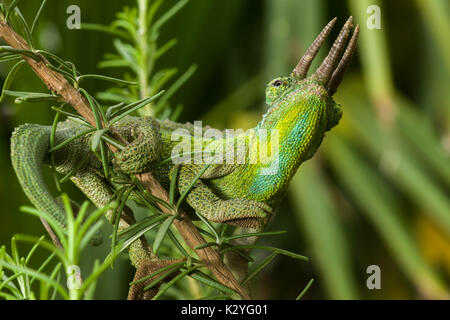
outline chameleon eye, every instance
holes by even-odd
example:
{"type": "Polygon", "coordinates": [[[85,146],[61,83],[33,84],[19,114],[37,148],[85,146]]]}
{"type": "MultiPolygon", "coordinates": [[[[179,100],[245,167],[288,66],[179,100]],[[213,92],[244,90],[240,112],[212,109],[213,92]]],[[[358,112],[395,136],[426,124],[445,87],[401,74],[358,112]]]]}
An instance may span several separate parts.
{"type": "Polygon", "coordinates": [[[273,82],[272,86],[277,87],[281,86],[283,83],[283,81],[279,80],[275,80],[277,81],[273,82]]]}

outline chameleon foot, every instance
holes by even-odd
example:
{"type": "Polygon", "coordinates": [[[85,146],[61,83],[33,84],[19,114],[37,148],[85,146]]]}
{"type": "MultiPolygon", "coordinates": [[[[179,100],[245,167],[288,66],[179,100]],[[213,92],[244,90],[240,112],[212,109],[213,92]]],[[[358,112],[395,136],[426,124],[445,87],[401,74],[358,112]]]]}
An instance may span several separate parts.
{"type": "MultiPolygon", "coordinates": [[[[143,289],[154,280],[164,275],[165,271],[163,273],[156,276],[148,279],[145,281],[134,284],[131,286],[128,295],[128,300],[151,300],[155,296],[158,291],[161,284],[162,283],[158,284],[147,290],[143,289]]],[[[140,263],[137,268],[133,281],[137,281],[157,271],[162,268],[175,263],[182,261],[181,259],[177,260],[145,260],[140,263]]],[[[169,277],[165,278],[164,281],[169,281],[179,273],[175,272],[174,274],[169,277]]]]}

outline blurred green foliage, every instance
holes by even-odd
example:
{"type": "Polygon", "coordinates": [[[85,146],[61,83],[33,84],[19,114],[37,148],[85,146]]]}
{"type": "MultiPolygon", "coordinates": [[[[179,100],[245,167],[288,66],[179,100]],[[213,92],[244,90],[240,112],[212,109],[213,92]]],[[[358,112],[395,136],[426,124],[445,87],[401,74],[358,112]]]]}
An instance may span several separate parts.
{"type": "MultiPolygon", "coordinates": [[[[349,15],[353,15],[361,30],[358,52],[335,97],[343,107],[344,114],[340,124],[328,134],[318,153],[301,167],[292,184],[287,200],[278,209],[268,229],[289,231],[287,235],[267,239],[271,245],[301,253],[311,258],[311,263],[293,262],[287,258],[277,257],[255,283],[256,298],[293,299],[312,277],[316,280],[304,298],[315,299],[383,299],[448,298],[450,294],[450,90],[449,4],[446,0],[386,1],[231,0],[225,1],[195,0],[188,3],[161,31],[161,44],[176,37],[179,43],[158,61],[156,70],[171,67],[186,71],[193,63],[198,66],[196,73],[172,98],[173,105],[183,104],[180,121],[204,120],[204,124],[219,127],[252,127],[264,111],[263,98],[265,83],[276,76],[288,74],[321,28],[336,15],[342,24],[349,15]],[[381,290],[368,290],[366,268],[377,264],[381,270],[381,290]],[[366,26],[368,5],[378,5],[381,10],[381,29],[370,30],[366,26]]],[[[26,122],[50,124],[54,116],[47,103],[14,105],[10,98],[0,105],[0,201],[2,208],[0,219],[0,245],[7,244],[14,233],[38,235],[46,233],[36,219],[19,212],[18,207],[28,203],[16,180],[9,161],[9,138],[14,127],[26,122]]],[[[97,66],[106,53],[114,52],[112,37],[86,30],[68,30],[66,9],[73,1],[49,0],[36,30],[37,46],[74,62],[82,73],[106,73],[97,66]]],[[[96,299],[118,299],[126,296],[127,284],[133,275],[127,261],[118,261],[114,269],[107,272],[98,284],[96,299]]],[[[97,1],[79,0],[83,22],[108,25],[124,5],[134,6],[134,1],[97,1]]],[[[13,89],[39,91],[44,85],[24,67],[13,89]]],[[[25,17],[32,17],[39,8],[40,1],[27,1],[21,8],[25,17]]],[[[105,91],[109,85],[99,81],[91,80],[83,85],[91,92],[105,91]]],[[[82,268],[108,249],[106,244],[83,257],[82,268]]],[[[73,187],[66,185],[62,189],[82,200],[83,196],[73,187]]],[[[3,81],[11,65],[1,64],[0,71],[3,81]]],[[[121,70],[108,69],[108,76],[121,77],[121,70]]],[[[176,2],[163,1],[161,13],[176,2]]],[[[313,65],[313,70],[327,50],[323,49],[313,65]]]]}

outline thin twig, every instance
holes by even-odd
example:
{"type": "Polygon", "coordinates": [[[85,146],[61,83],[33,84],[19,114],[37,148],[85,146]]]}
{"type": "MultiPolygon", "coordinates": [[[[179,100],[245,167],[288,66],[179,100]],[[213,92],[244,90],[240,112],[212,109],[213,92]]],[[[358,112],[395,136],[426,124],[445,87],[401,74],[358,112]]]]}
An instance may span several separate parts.
{"type": "MultiPolygon", "coordinates": [[[[51,91],[56,93],[61,96],[64,101],[69,104],[82,116],[91,124],[95,127],[95,120],[90,107],[85,98],[59,73],[47,67],[49,63],[42,55],[38,54],[41,59],[37,61],[27,56],[23,56],[23,58],[51,91]]],[[[211,247],[196,250],[196,252],[206,267],[210,269],[220,283],[234,290],[244,299],[250,299],[250,297],[223,262],[217,250],[211,247]]],[[[193,249],[206,243],[205,240],[184,212],[180,210],[179,214],[181,219],[173,221],[175,226],[184,239],[187,245],[193,249]]],[[[11,47],[19,49],[30,50],[24,39],[18,34],[0,16],[0,35],[11,47]]],[[[138,175],[137,177],[151,194],[163,200],[168,202],[169,198],[166,191],[153,176],[150,172],[138,175]]],[[[125,142],[122,137],[112,130],[113,137],[121,142],[125,142]]],[[[161,205],[161,210],[166,213],[171,214],[171,211],[161,205]]],[[[113,152],[118,152],[114,146],[108,145],[113,152]]]]}
{"type": "Polygon", "coordinates": [[[41,222],[48,233],[53,243],[57,248],[62,249],[62,246],[60,242],[58,237],[56,235],[53,230],[45,219],[41,218],[40,217],[41,222]]]}

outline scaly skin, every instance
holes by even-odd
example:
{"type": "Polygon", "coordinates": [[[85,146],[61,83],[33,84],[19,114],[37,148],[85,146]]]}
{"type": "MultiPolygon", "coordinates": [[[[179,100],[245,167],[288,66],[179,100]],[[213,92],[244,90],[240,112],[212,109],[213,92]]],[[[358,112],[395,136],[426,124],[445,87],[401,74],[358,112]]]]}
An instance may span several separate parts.
{"type": "MultiPolygon", "coordinates": [[[[344,54],[343,53],[353,24],[350,17],[321,67],[311,77],[305,78],[309,65],[332,27],[334,20],[325,28],[308,50],[290,76],[275,79],[268,84],[266,91],[266,101],[270,108],[256,127],[246,132],[222,139],[204,138],[200,142],[202,146],[218,151],[229,143],[244,141],[244,147],[227,164],[213,164],[204,172],[185,198],[188,205],[210,221],[229,223],[260,230],[267,221],[301,163],[311,158],[317,150],[327,131],[338,123],[342,113],[341,108],[332,98],[355,49],[358,31],[357,27],[344,54]],[[251,155],[260,155],[259,147],[264,141],[263,129],[270,133],[277,130],[279,139],[278,155],[267,164],[250,162],[251,155]],[[268,165],[276,165],[276,170],[270,174],[262,173],[268,165]],[[243,163],[237,161],[244,154],[243,163]]],[[[181,124],[149,118],[138,118],[128,117],[114,126],[120,135],[129,142],[128,146],[116,155],[112,164],[115,169],[131,175],[150,170],[163,187],[169,186],[174,164],[166,160],[180,141],[172,141],[173,133],[182,129],[193,147],[199,140],[192,124],[181,124]]],[[[16,129],[12,136],[11,147],[12,163],[25,193],[37,208],[48,213],[61,225],[65,225],[65,213],[49,192],[43,180],[41,171],[42,163],[50,164],[49,146],[51,127],[26,124],[16,129]]],[[[103,177],[101,163],[90,150],[91,133],[71,142],[53,153],[57,171],[66,175],[84,159],[89,158],[71,179],[97,207],[102,207],[114,199],[112,184],[103,177]]],[[[182,194],[205,165],[200,163],[185,163],[180,165],[177,181],[178,193],[182,194]]],[[[57,124],[55,145],[86,130],[84,126],[69,120],[57,124]]],[[[134,266],[144,259],[152,259],[151,253],[146,252],[142,246],[138,245],[129,252],[134,266]]],[[[129,224],[123,223],[120,228],[126,228],[129,224]]],[[[205,133],[208,128],[202,128],[200,132],[205,133]]],[[[276,141],[270,140],[269,147],[276,141]]]]}

